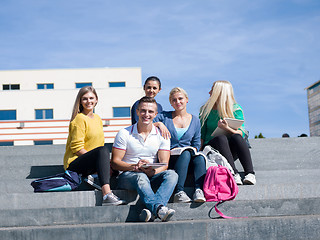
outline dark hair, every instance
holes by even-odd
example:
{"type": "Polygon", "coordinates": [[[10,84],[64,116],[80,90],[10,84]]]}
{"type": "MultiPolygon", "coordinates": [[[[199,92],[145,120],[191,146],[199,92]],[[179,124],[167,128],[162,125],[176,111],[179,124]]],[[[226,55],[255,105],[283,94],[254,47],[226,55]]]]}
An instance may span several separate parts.
{"type": "Polygon", "coordinates": [[[298,136],[299,137],[307,137],[307,134],[304,133],[298,136]]]}
{"type": "Polygon", "coordinates": [[[143,87],[145,88],[145,85],[150,81],[157,81],[159,85],[159,89],[161,89],[161,82],[159,78],[155,76],[151,76],[146,79],[143,87]]]}
{"type": "Polygon", "coordinates": [[[155,103],[157,107],[157,103],[155,99],[151,97],[147,97],[146,96],[142,97],[139,101],[137,109],[138,108],[139,109],[141,103],[155,103]]]}
{"type": "Polygon", "coordinates": [[[284,133],[282,136],[282,138],[289,138],[290,137],[288,133],[284,133]]]}

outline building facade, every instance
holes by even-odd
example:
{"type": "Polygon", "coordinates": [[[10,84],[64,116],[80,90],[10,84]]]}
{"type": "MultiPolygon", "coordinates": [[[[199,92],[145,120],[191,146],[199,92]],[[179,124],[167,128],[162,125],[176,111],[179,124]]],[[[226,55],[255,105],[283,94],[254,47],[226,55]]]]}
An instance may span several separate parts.
{"type": "MultiPolygon", "coordinates": [[[[105,119],[105,126],[117,119],[121,126],[130,124],[130,109],[133,103],[143,95],[140,68],[94,68],[90,69],[61,69],[39,70],[20,70],[0,71],[0,123],[3,127],[0,131],[0,141],[6,142],[10,134],[7,130],[13,129],[19,132],[12,132],[11,140],[17,145],[24,141],[17,139],[23,135],[21,130],[31,129],[39,125],[46,123],[48,133],[50,124],[57,125],[58,122],[65,122],[64,125],[68,126],[69,121],[76,96],[80,88],[87,85],[92,85],[96,90],[99,98],[95,111],[102,119],[105,119]]],[[[67,132],[66,130],[64,136],[58,139],[66,138],[67,132]]],[[[50,138],[41,137],[43,141],[50,138]]],[[[62,139],[59,143],[63,143],[62,139]]]]}
{"type": "Polygon", "coordinates": [[[310,86],[306,88],[307,92],[308,103],[309,123],[310,132],[310,136],[320,136],[320,80],[310,86]]]}

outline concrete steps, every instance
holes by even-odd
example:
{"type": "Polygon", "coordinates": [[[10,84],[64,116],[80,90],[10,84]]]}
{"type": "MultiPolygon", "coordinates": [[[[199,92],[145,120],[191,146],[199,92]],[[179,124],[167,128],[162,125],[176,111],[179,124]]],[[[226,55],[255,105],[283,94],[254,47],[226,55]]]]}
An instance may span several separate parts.
{"type": "MultiPolygon", "coordinates": [[[[0,227],[15,227],[36,226],[59,225],[67,224],[71,225],[97,223],[114,223],[137,222],[139,213],[144,207],[140,204],[135,205],[123,205],[115,207],[111,206],[81,207],[51,208],[21,209],[4,209],[0,210],[1,217],[0,222],[0,227]]],[[[264,200],[257,200],[247,201],[239,200],[226,202],[217,207],[226,215],[236,217],[257,217],[280,216],[313,215],[320,215],[320,210],[319,206],[320,202],[320,198],[305,198],[303,199],[264,200]]],[[[202,204],[198,203],[189,203],[183,204],[169,203],[168,206],[176,210],[173,221],[194,220],[204,219],[205,220],[221,218],[212,207],[216,204],[213,202],[207,202],[202,204]]]]}
{"type": "MultiPolygon", "coordinates": [[[[131,191],[114,190],[118,196],[128,201],[129,205],[101,207],[101,192],[92,190],[84,185],[82,189],[90,191],[81,191],[46,193],[34,193],[30,183],[34,179],[54,174],[62,171],[62,161],[65,146],[34,146],[0,147],[0,163],[3,167],[0,170],[0,239],[92,239],[96,238],[133,239],[196,239],[235,239],[271,239],[319,239],[320,201],[320,180],[318,176],[320,165],[320,137],[307,138],[275,139],[258,139],[250,140],[252,147],[251,151],[257,178],[257,186],[239,186],[239,193],[235,200],[224,203],[218,207],[226,215],[236,217],[249,217],[222,220],[214,210],[210,211],[214,203],[210,202],[199,204],[179,204],[169,203],[169,207],[175,209],[176,213],[171,221],[167,223],[138,223],[138,214],[143,207],[136,193],[131,191]]],[[[191,197],[193,192],[192,187],[187,187],[186,191],[191,197]]],[[[242,168],[237,160],[236,164],[241,174],[242,168]]],[[[112,188],[116,187],[114,178],[112,188]]]]}
{"type": "Polygon", "coordinates": [[[139,223],[98,223],[69,225],[68,224],[49,226],[11,227],[0,228],[0,239],[28,239],[32,240],[41,239],[59,240],[64,239],[76,240],[99,239],[139,239],[143,240],[156,239],[164,240],[177,239],[235,239],[235,235],[238,240],[255,239],[319,239],[320,230],[319,226],[320,222],[320,215],[304,215],[300,216],[274,217],[257,217],[237,219],[222,220],[218,219],[208,220],[190,220],[174,221],[166,223],[147,223],[143,224],[139,223]]]}

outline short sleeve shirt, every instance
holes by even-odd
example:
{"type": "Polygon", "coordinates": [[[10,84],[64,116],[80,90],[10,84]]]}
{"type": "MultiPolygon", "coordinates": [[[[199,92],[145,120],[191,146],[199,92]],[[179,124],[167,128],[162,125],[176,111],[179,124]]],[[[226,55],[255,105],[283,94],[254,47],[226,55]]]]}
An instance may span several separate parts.
{"type": "Polygon", "coordinates": [[[122,160],[122,161],[126,162],[130,164],[134,164],[138,163],[140,159],[144,159],[152,163],[158,162],[157,156],[158,150],[165,150],[170,151],[170,140],[162,137],[159,130],[153,125],[150,133],[147,137],[145,141],[144,141],[143,137],[139,134],[137,128],[137,124],[133,125],[128,127],[120,130],[116,136],[114,142],[113,147],[119,149],[126,151],[125,155],[122,160]]]}

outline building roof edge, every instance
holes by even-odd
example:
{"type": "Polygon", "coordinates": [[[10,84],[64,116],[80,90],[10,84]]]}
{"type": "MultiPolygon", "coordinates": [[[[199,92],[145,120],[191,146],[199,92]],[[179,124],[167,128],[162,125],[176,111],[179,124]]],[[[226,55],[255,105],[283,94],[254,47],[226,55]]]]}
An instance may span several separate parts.
{"type": "Polygon", "coordinates": [[[305,90],[312,88],[313,86],[319,84],[320,82],[320,80],[318,80],[318,81],[314,83],[308,87],[305,88],[305,90]]]}
{"type": "Polygon", "coordinates": [[[0,72],[4,72],[23,71],[43,71],[66,70],[92,70],[96,69],[100,70],[105,69],[141,69],[141,67],[93,67],[91,68],[52,68],[34,69],[5,69],[1,70],[0,68],[0,72]]]}

